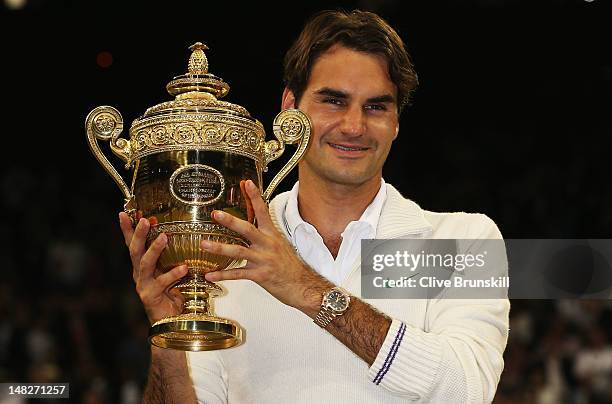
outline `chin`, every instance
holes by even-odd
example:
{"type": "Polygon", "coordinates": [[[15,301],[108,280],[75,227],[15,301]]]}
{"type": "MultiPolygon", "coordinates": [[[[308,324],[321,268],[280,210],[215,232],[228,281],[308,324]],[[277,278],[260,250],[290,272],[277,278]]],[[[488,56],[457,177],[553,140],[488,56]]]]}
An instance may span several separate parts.
{"type": "Polygon", "coordinates": [[[341,185],[356,186],[361,185],[365,183],[373,177],[370,175],[365,175],[364,173],[346,172],[326,172],[324,175],[325,179],[330,182],[341,185]]]}
{"type": "Polygon", "coordinates": [[[311,161],[306,160],[306,166],[315,176],[328,183],[349,186],[358,186],[363,184],[375,177],[377,170],[369,165],[362,165],[359,167],[355,164],[348,166],[344,164],[311,164],[311,161]]]}

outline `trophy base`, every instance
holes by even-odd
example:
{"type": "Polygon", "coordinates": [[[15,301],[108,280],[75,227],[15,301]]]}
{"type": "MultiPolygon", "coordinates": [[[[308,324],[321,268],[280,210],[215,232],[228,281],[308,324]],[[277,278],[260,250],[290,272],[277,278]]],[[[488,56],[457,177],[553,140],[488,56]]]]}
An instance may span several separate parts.
{"type": "Polygon", "coordinates": [[[163,319],[155,323],[151,328],[149,332],[149,340],[151,344],[163,348],[187,351],[203,351],[216,350],[228,348],[238,345],[242,343],[242,330],[237,322],[222,318],[204,314],[188,313],[163,319]]]}

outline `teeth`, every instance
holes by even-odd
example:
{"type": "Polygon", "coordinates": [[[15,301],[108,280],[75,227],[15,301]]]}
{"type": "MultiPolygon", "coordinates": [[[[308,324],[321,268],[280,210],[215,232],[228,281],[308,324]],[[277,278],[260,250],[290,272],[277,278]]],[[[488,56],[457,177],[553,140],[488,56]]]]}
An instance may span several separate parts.
{"type": "Polygon", "coordinates": [[[366,148],[351,147],[347,147],[335,144],[331,144],[332,146],[333,147],[341,150],[348,151],[353,151],[366,150],[366,148]]]}

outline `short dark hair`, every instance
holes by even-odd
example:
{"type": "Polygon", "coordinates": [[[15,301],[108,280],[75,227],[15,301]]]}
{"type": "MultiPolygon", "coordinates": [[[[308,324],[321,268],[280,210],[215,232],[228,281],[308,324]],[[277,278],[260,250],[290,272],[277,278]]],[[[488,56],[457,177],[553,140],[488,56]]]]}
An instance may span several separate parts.
{"type": "Polygon", "coordinates": [[[298,38],[287,52],[284,61],[284,85],[293,92],[297,103],[300,99],[307,85],[314,64],[318,57],[332,46],[338,44],[357,51],[381,55],[386,59],[391,80],[397,86],[397,101],[399,113],[409,103],[411,95],[418,85],[418,78],[410,57],[402,40],[394,29],[383,19],[374,13],[355,10],[351,12],[331,10],[326,10],[316,14],[309,19],[298,38]]]}

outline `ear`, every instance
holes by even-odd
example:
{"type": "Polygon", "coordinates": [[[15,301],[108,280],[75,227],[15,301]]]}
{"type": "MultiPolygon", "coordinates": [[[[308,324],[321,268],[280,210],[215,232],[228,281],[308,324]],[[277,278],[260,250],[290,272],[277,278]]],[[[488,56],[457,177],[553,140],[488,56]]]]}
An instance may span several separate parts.
{"type": "Polygon", "coordinates": [[[399,121],[396,125],[395,130],[395,134],[393,138],[394,141],[398,136],[399,130],[399,121]]]}
{"type": "Polygon", "coordinates": [[[292,91],[285,87],[282,97],[281,108],[282,110],[291,109],[295,108],[295,97],[292,91]]]}

